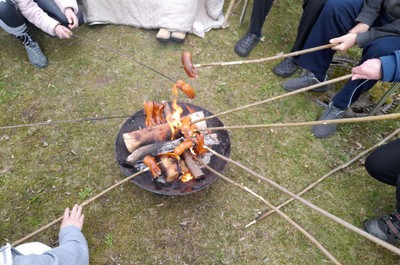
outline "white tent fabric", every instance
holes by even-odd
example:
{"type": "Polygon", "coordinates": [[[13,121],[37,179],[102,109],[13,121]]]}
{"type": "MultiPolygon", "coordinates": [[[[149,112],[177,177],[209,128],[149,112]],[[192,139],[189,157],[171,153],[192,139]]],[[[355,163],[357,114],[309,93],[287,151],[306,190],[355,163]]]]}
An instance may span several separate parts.
{"type": "Polygon", "coordinates": [[[225,20],[222,11],[224,0],[111,0],[82,0],[82,5],[86,23],[90,25],[103,24],[114,24],[135,26],[141,28],[152,29],[165,28],[171,31],[190,32],[200,37],[204,37],[206,32],[213,28],[220,28],[225,20]]]}

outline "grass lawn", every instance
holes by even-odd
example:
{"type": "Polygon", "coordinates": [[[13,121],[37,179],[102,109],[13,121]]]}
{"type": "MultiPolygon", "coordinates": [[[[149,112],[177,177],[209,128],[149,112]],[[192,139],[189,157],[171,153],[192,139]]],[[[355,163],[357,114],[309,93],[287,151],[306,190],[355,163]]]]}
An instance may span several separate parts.
{"type": "MultiPolygon", "coordinates": [[[[201,68],[199,79],[189,80],[181,67],[180,57],[183,51],[191,51],[195,63],[240,60],[233,50],[235,42],[246,33],[250,16],[249,11],[242,26],[237,25],[242,7],[240,3],[230,18],[230,28],[209,31],[204,39],[189,34],[183,44],[159,44],[155,37],[157,31],[112,25],[79,27],[74,33],[89,40],[78,38],[63,40],[47,37],[38,30],[32,32],[51,63],[46,69],[37,69],[31,66],[20,43],[4,31],[0,31],[0,126],[133,114],[141,109],[144,100],[171,100],[172,81],[128,59],[101,47],[105,45],[147,65],[175,80],[184,79],[196,89],[197,97],[191,101],[181,96],[181,101],[201,106],[214,114],[282,94],[282,80],[271,72],[277,61],[262,64],[201,68]]],[[[83,231],[89,243],[91,264],[329,264],[328,258],[312,243],[280,216],[273,214],[255,225],[245,228],[247,224],[269,208],[253,196],[220,179],[207,188],[185,196],[159,196],[144,190],[129,181],[84,208],[86,222],[83,231]]],[[[0,244],[12,243],[62,215],[64,208],[88,199],[124,178],[115,160],[115,138],[125,118],[93,122],[88,121],[0,130],[0,244]]],[[[350,160],[359,153],[375,144],[399,127],[399,121],[380,121],[339,126],[335,136],[322,140],[314,138],[308,127],[236,130],[229,131],[231,142],[231,158],[296,193],[334,168],[350,160]]],[[[395,189],[374,180],[366,172],[361,159],[345,169],[329,177],[302,197],[357,227],[361,227],[364,220],[394,211],[395,189]]],[[[321,215],[298,202],[292,202],[281,210],[310,233],[343,264],[400,264],[398,256],[321,215]]],[[[320,117],[323,109],[316,101],[325,101],[331,93],[308,92],[219,117],[225,125],[261,124],[266,123],[312,121],[320,117]]],[[[266,57],[289,51],[294,40],[301,9],[301,0],[283,0],[275,2],[263,31],[265,38],[250,55],[250,59],[266,57]]],[[[275,206],[291,198],[233,165],[228,165],[223,174],[250,188],[275,206]]],[[[57,245],[58,224],[30,239],[53,246],[57,245]]],[[[355,59],[360,51],[354,50],[347,55],[355,59]]],[[[341,69],[343,75],[350,73],[349,69],[341,69]]]]}

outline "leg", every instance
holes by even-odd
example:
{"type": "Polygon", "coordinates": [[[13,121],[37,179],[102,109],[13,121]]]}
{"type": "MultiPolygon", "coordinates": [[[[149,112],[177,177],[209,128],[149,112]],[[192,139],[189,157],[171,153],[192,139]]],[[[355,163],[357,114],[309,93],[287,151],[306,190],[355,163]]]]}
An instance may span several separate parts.
{"type": "Polygon", "coordinates": [[[10,0],[4,2],[0,0],[0,27],[4,29],[8,33],[14,36],[24,43],[24,44],[28,42],[31,37],[28,33],[26,24],[25,19],[22,15],[18,10],[17,6],[10,0]]]}
{"type": "MultiPolygon", "coordinates": [[[[347,84],[336,94],[332,100],[335,106],[344,110],[348,108],[353,103],[361,96],[361,94],[367,91],[373,87],[377,81],[373,80],[361,80],[348,81],[347,84]]],[[[393,51],[400,49],[400,37],[396,37],[388,37],[380,38],[374,41],[368,43],[364,48],[362,57],[360,61],[360,64],[369,59],[376,58],[383,56],[392,54],[393,51]]]]}
{"type": "MultiPolygon", "coordinates": [[[[55,0],[34,0],[34,2],[36,2],[40,8],[44,10],[48,15],[61,23],[61,25],[65,26],[67,27],[69,23],[68,22],[67,18],[65,16],[58,7],[54,1],[55,0]]],[[[77,14],[77,16],[79,21],[79,25],[82,25],[84,22],[83,15],[81,11],[80,10],[77,14]]]]}
{"type": "Polygon", "coordinates": [[[10,34],[13,35],[23,43],[28,55],[29,60],[34,66],[39,68],[46,67],[48,64],[47,58],[45,56],[42,52],[37,42],[36,43],[28,32],[26,22],[25,24],[25,19],[22,15],[18,10],[16,5],[14,1],[10,0],[0,1],[0,27],[10,34]]]}
{"type": "Polygon", "coordinates": [[[262,29],[267,16],[270,11],[271,8],[273,3],[273,0],[254,0],[253,8],[251,18],[249,30],[249,33],[254,34],[258,37],[260,38],[262,35],[262,29]]]}
{"type": "Polygon", "coordinates": [[[238,55],[243,57],[247,57],[255,46],[259,41],[262,35],[262,28],[268,14],[272,6],[274,0],[254,0],[253,8],[252,13],[249,30],[247,34],[236,43],[234,50],[238,55]]]}
{"type": "MultiPolygon", "coordinates": [[[[311,30],[319,16],[322,9],[325,4],[326,0],[303,0],[303,12],[299,24],[297,32],[297,36],[295,41],[290,52],[302,50],[305,43],[309,35],[311,30]]],[[[284,77],[288,77],[294,74],[298,67],[297,63],[298,57],[294,57],[286,58],[273,69],[273,73],[279,76],[284,77]]]]}
{"type": "MultiPolygon", "coordinates": [[[[364,0],[328,0],[322,10],[320,15],[315,23],[303,48],[306,49],[328,44],[330,39],[344,35],[355,25],[355,20],[363,5],[364,0]]],[[[288,91],[293,91],[308,86],[314,85],[327,80],[326,74],[335,53],[331,48],[318,51],[305,54],[298,58],[298,65],[305,69],[301,76],[301,77],[285,81],[283,85],[284,89],[288,91]]],[[[328,89],[327,85],[315,90],[321,92],[325,91],[328,89]]]]}
{"type": "Polygon", "coordinates": [[[400,152],[400,139],[397,139],[374,150],[367,158],[365,162],[365,167],[369,174],[374,178],[382,182],[396,187],[396,194],[397,204],[396,209],[399,214],[400,212],[400,152]]]}
{"type": "MultiPolygon", "coordinates": [[[[328,0],[322,10],[320,15],[311,31],[309,36],[303,48],[305,49],[328,44],[330,39],[344,35],[353,27],[355,26],[355,19],[360,12],[363,5],[364,0],[328,0]]],[[[331,49],[322,50],[300,56],[299,61],[300,66],[313,72],[321,82],[325,76],[333,57],[335,51],[331,49]]]]}
{"type": "Polygon", "coordinates": [[[369,174],[376,179],[390,185],[396,186],[396,212],[388,215],[385,215],[375,218],[364,223],[364,229],[369,233],[389,243],[394,243],[400,240],[400,165],[400,139],[393,141],[378,148],[368,156],[365,162],[365,166],[369,174]]]}
{"type": "Polygon", "coordinates": [[[296,52],[294,51],[302,50],[309,35],[325,4],[326,0],[303,0],[303,12],[299,24],[297,32],[297,36],[295,42],[292,47],[291,52],[296,52]]]}

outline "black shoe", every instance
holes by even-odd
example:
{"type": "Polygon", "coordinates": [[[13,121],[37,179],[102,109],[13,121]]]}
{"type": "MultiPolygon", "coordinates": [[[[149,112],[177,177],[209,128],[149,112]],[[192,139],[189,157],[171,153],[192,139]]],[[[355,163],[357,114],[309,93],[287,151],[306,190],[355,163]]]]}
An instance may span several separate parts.
{"type": "Polygon", "coordinates": [[[392,214],[386,215],[364,222],[364,230],[370,234],[388,243],[393,244],[400,240],[400,213],[394,213],[392,214]]]}
{"type": "MultiPolygon", "coordinates": [[[[304,69],[300,77],[292,79],[286,80],[283,84],[284,89],[291,92],[302,88],[314,85],[321,83],[315,76],[312,72],[306,69],[304,69]]],[[[324,92],[328,90],[330,86],[326,85],[324,85],[317,88],[312,89],[312,91],[320,92],[324,92]]],[[[325,78],[324,82],[328,80],[328,76],[325,76],[325,78]]]]}
{"type": "Polygon", "coordinates": [[[285,58],[282,62],[277,65],[273,70],[273,74],[274,73],[279,76],[284,77],[288,77],[294,74],[298,68],[298,66],[293,60],[293,58],[285,58]]]}
{"type": "Polygon", "coordinates": [[[242,57],[247,57],[255,46],[260,40],[260,39],[257,35],[249,33],[246,34],[246,35],[237,42],[234,49],[237,54],[242,57]]]}
{"type": "MultiPolygon", "coordinates": [[[[312,132],[315,137],[322,139],[322,138],[326,138],[334,134],[336,130],[337,126],[337,124],[327,124],[323,125],[316,125],[312,127],[312,132]]],[[[344,117],[345,111],[333,105],[332,101],[324,112],[319,120],[327,120],[340,119],[344,117]]]]}

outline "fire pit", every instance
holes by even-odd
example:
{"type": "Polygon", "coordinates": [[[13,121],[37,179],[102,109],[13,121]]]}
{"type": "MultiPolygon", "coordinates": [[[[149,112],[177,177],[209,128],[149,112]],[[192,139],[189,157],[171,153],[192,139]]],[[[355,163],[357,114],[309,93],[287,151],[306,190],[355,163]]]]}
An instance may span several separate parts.
{"type": "MultiPolygon", "coordinates": [[[[205,176],[199,179],[192,179],[186,182],[179,180],[168,182],[159,181],[154,179],[149,171],[146,172],[136,177],[132,180],[135,184],[144,189],[153,193],[163,195],[183,195],[195,192],[212,184],[218,177],[218,176],[204,168],[201,168],[205,176]]],[[[124,142],[123,134],[134,131],[140,130],[146,127],[144,111],[143,109],[134,114],[124,122],[120,129],[116,139],[116,158],[120,168],[125,176],[129,176],[139,171],[132,163],[127,163],[127,159],[130,154],[124,142]]],[[[215,133],[219,143],[209,147],[215,151],[229,158],[230,150],[230,140],[227,131],[220,130],[215,133]]],[[[223,171],[227,163],[226,161],[208,153],[201,157],[200,158],[210,167],[219,172],[223,171]]],[[[201,107],[186,103],[178,103],[183,110],[182,117],[190,114],[189,108],[197,112],[203,112],[205,117],[213,115],[211,112],[201,107]]],[[[223,126],[223,123],[216,117],[205,120],[207,127],[218,127],[223,126]]]]}

